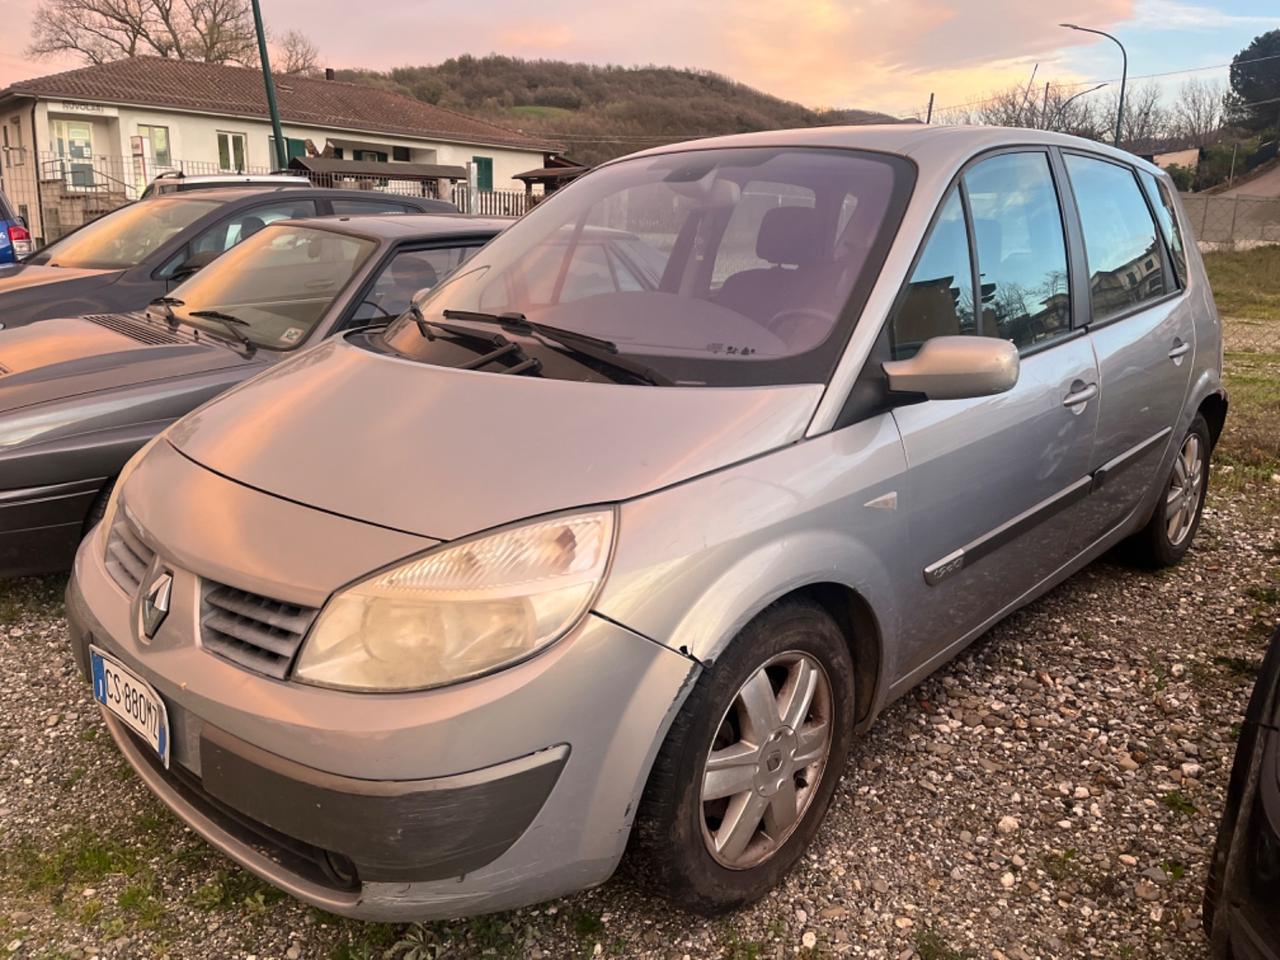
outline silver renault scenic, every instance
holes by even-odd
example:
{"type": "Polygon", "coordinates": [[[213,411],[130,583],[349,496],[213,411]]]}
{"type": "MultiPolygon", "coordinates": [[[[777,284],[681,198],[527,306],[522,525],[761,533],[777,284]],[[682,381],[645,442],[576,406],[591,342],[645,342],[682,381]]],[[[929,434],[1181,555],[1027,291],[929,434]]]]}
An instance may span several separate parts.
{"type": "Polygon", "coordinates": [[[1211,452],[1226,416],[1219,323],[1199,255],[1170,182],[1155,166],[1095,143],[1027,130],[895,126],[760,133],[664,147],[604,165],[537,207],[386,328],[352,333],[305,351],[181,419],[129,462],[102,522],[80,549],[67,597],[73,645],[117,745],[149,788],[218,850],[298,898],[342,915],[387,919],[451,917],[529,904],[606,881],[626,852],[638,873],[681,905],[711,914],[750,902],[774,886],[817,835],[852,746],[884,708],[993,624],[1122,541],[1148,564],[1177,563],[1197,533],[1211,452]]]}

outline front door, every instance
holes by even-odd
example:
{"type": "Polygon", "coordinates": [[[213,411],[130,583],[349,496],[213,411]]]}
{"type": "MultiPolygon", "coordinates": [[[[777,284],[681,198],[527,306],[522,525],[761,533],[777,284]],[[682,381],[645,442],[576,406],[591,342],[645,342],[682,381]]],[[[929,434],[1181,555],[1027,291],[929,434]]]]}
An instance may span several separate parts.
{"type": "Polygon", "coordinates": [[[93,164],[93,128],[91,123],[80,121],[56,121],[54,126],[57,151],[61,163],[63,179],[70,187],[86,189],[94,187],[96,182],[93,164]]]}
{"type": "Polygon", "coordinates": [[[1101,386],[1099,423],[1090,465],[1098,477],[1078,532],[1077,545],[1081,550],[1129,518],[1153,484],[1171,441],[1186,399],[1195,348],[1193,307],[1180,288],[1178,275],[1141,185],[1131,167],[1092,156],[1065,154],[1065,161],[1079,214],[1088,268],[1092,319],[1089,336],[1099,364],[1101,386]]]}
{"type": "Polygon", "coordinates": [[[1022,353],[1018,384],[1006,394],[969,400],[925,401],[894,409],[908,464],[905,505],[909,536],[903,546],[912,570],[903,599],[905,648],[900,673],[918,669],[1058,571],[1072,558],[1073,531],[1089,485],[1089,460],[1097,417],[1098,372],[1089,339],[1072,329],[1068,263],[1060,202],[1047,153],[1035,150],[999,154],[972,165],[945,201],[891,324],[894,357],[909,357],[928,337],[940,335],[990,335],[1013,341],[1022,353]]]}

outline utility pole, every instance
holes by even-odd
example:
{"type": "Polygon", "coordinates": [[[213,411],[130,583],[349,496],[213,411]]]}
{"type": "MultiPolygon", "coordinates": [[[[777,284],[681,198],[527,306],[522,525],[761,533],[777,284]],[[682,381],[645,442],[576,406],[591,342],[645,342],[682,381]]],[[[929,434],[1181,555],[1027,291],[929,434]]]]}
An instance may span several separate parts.
{"type": "Polygon", "coordinates": [[[926,124],[930,124],[932,116],[934,104],[934,93],[931,92],[930,95],[927,110],[926,124]]]}
{"type": "Polygon", "coordinates": [[[276,96],[275,88],[270,65],[265,30],[260,8],[259,0],[252,0],[252,8],[264,80],[265,90],[273,132],[274,151],[277,170],[284,170],[287,166],[287,156],[276,96]]]}
{"type": "Polygon", "coordinates": [[[1120,48],[1122,55],[1122,73],[1113,143],[1117,148],[1121,148],[1121,142],[1125,92],[1127,77],[1127,52],[1121,42],[1114,36],[1106,32],[1069,23],[1063,23],[1058,25],[1068,29],[1096,34],[1111,40],[1120,48]]]}

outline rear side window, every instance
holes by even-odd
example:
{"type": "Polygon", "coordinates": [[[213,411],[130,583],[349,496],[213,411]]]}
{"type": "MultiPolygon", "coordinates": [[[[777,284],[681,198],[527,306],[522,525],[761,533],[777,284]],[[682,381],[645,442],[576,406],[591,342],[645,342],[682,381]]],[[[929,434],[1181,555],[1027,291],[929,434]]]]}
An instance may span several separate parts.
{"type": "Polygon", "coordinates": [[[981,333],[1012,341],[1022,350],[1071,331],[1067,252],[1060,207],[1047,154],[1036,152],[1002,154],[977,164],[963,176],[973,220],[981,289],[981,333]]]}
{"type": "Polygon", "coordinates": [[[958,189],[953,188],[944,201],[891,325],[893,359],[905,359],[914,355],[925,341],[934,337],[978,333],[975,322],[971,259],[964,209],[958,189]]]}
{"type": "Polygon", "coordinates": [[[1180,285],[1185,286],[1187,277],[1185,252],[1181,232],[1174,209],[1172,198],[1166,185],[1160,182],[1150,173],[1142,171],[1140,177],[1157,217],[1165,241],[1172,257],[1175,275],[1180,285]]]}
{"type": "Polygon", "coordinates": [[[1065,158],[1083,229],[1094,323],[1109,319],[1161,297],[1165,292],[1164,256],[1149,209],[1134,174],[1129,168],[1103,160],[1068,154],[1065,158]]]}
{"type": "Polygon", "coordinates": [[[315,202],[311,200],[293,200],[250,208],[214,226],[193,241],[192,250],[196,254],[208,251],[223,252],[251,236],[268,224],[285,219],[302,219],[316,216],[315,202]]]}
{"type": "Polygon", "coordinates": [[[342,199],[335,199],[331,201],[334,215],[364,215],[401,214],[410,212],[410,208],[402,204],[384,201],[373,201],[342,199]]]}

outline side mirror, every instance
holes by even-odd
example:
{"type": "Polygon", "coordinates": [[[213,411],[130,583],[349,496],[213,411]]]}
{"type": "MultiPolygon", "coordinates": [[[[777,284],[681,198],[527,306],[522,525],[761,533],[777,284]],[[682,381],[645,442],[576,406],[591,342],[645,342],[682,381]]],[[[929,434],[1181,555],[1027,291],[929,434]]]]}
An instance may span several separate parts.
{"type": "Polygon", "coordinates": [[[883,366],[891,392],[921,394],[932,400],[973,398],[998,394],[1010,390],[1017,382],[1019,374],[1019,354],[1016,346],[1010,341],[985,336],[942,336],[927,340],[913,357],[903,360],[885,362],[883,366]]]}

